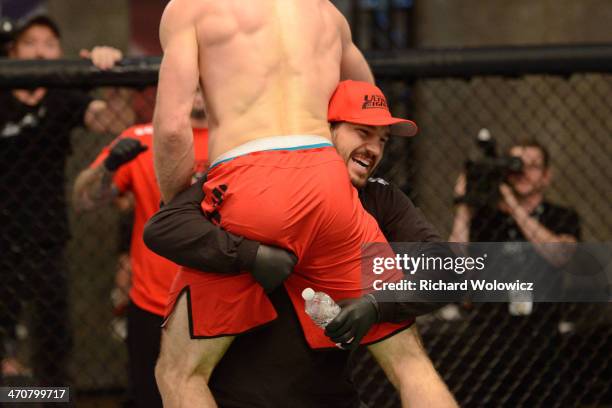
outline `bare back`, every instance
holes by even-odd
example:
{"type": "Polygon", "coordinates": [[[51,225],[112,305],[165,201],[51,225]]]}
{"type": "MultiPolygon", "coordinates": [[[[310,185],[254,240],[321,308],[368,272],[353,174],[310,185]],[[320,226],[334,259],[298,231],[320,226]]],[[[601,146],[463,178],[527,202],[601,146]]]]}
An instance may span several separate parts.
{"type": "Polygon", "coordinates": [[[339,81],[342,52],[341,25],[343,21],[335,7],[327,0],[230,0],[192,1],[194,9],[194,23],[198,42],[200,77],[206,99],[209,116],[211,138],[210,155],[211,161],[224,152],[248,141],[262,137],[295,134],[315,134],[328,137],[327,110],[328,102],[339,81]]]}
{"type": "Polygon", "coordinates": [[[164,52],[160,68],[154,122],[154,158],[156,173],[163,199],[168,200],[189,185],[194,162],[192,133],[189,116],[198,85],[202,86],[208,110],[210,135],[209,156],[211,161],[232,148],[258,138],[285,135],[318,135],[330,138],[327,120],[328,102],[340,79],[349,79],[373,83],[374,79],[365,58],[352,42],[348,23],[329,0],[171,0],[164,12],[160,25],[160,38],[164,52]]]}

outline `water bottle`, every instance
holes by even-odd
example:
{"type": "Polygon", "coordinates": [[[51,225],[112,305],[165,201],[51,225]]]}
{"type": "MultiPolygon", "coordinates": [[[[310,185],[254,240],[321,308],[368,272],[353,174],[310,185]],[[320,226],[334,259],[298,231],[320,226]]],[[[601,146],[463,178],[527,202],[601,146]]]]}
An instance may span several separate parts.
{"type": "Polygon", "coordinates": [[[334,301],[330,296],[323,292],[316,292],[311,288],[307,288],[302,291],[302,296],[305,301],[305,311],[312,319],[317,326],[324,329],[328,323],[332,321],[341,310],[339,306],[334,301]]]}

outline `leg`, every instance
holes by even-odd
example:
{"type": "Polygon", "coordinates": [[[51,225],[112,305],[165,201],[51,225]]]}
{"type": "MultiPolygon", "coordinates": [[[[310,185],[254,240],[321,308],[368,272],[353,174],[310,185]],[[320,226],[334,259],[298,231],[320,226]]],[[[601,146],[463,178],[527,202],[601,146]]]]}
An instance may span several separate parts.
{"type": "Polygon", "coordinates": [[[234,338],[229,336],[207,339],[191,339],[189,332],[188,303],[186,294],[182,294],[178,300],[168,322],[162,332],[161,351],[155,370],[156,379],[165,408],[192,407],[217,407],[208,386],[208,381],[213,370],[231,343],[234,338]]]}
{"type": "Polygon", "coordinates": [[[451,408],[459,407],[457,403],[445,384],[439,376],[421,344],[415,326],[409,329],[399,333],[381,342],[368,346],[368,348],[385,372],[389,379],[400,393],[402,407],[418,408],[422,407],[451,408]]]}
{"type": "Polygon", "coordinates": [[[155,379],[155,366],[160,350],[162,316],[161,317],[141,309],[130,301],[127,312],[128,332],[127,341],[130,383],[134,394],[134,399],[137,407],[148,408],[162,407],[161,397],[155,379]]]}

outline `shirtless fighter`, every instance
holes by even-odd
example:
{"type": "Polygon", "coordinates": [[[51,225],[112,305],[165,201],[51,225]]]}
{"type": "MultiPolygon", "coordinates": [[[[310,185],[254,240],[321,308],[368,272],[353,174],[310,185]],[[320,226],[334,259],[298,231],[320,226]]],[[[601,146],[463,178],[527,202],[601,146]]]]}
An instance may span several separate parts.
{"type": "MultiPolygon", "coordinates": [[[[327,103],[341,78],[374,82],[366,60],[352,42],[347,22],[329,0],[224,0],[172,0],[164,12],[159,33],[165,53],[161,64],[154,124],[154,148],[156,172],[163,200],[167,201],[189,185],[194,158],[189,113],[196,90],[201,83],[209,112],[209,156],[212,163],[204,188],[205,198],[201,206],[207,217],[232,233],[292,251],[299,260],[285,286],[295,307],[309,345],[314,348],[334,347],[332,342],[304,314],[300,292],[306,287],[324,291],[336,299],[361,297],[368,286],[361,277],[361,245],[368,242],[386,242],[374,219],[365,212],[349,179],[346,166],[333,147],[327,120],[327,103]]],[[[248,272],[231,276],[183,269],[178,275],[171,293],[156,376],[165,406],[216,406],[206,384],[212,371],[234,336],[274,320],[277,314],[262,289],[248,272]]],[[[410,324],[379,323],[374,326],[363,339],[397,388],[405,395],[398,377],[406,345],[401,334],[390,337],[410,324]]],[[[411,136],[417,129],[411,121],[400,121],[404,126],[394,130],[411,136]]],[[[375,163],[366,156],[358,161],[364,172],[375,163]]],[[[387,279],[401,279],[401,271],[387,275],[387,279]]]]}

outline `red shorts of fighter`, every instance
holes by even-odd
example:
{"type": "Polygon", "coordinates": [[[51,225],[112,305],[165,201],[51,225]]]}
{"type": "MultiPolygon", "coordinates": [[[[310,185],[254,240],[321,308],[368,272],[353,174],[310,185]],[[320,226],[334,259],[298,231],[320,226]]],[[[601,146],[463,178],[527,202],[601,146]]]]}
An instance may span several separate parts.
{"type": "MultiPolygon", "coordinates": [[[[375,220],[362,207],[356,190],[350,182],[345,164],[325,138],[313,136],[283,136],[266,139],[270,148],[270,142],[284,147],[245,153],[218,163],[209,170],[204,188],[205,197],[201,207],[208,218],[228,231],[263,243],[289,249],[300,258],[294,272],[284,283],[300,320],[307,341],[312,348],[326,348],[335,346],[304,312],[304,303],[300,293],[307,287],[329,294],[335,300],[358,297],[372,290],[370,274],[362,274],[362,244],[374,242],[386,242],[375,220]]],[[[261,287],[248,272],[232,275],[195,271],[184,268],[178,274],[171,289],[167,312],[169,316],[180,294],[187,291],[191,338],[206,338],[240,334],[270,322],[276,318],[276,312],[261,287]]],[[[400,324],[379,324],[373,327],[361,343],[366,344],[381,340],[409,326],[411,322],[400,324]]],[[[376,277],[386,281],[400,280],[402,275],[399,270],[376,277]]],[[[394,256],[386,245],[386,256],[394,256]]]]}

